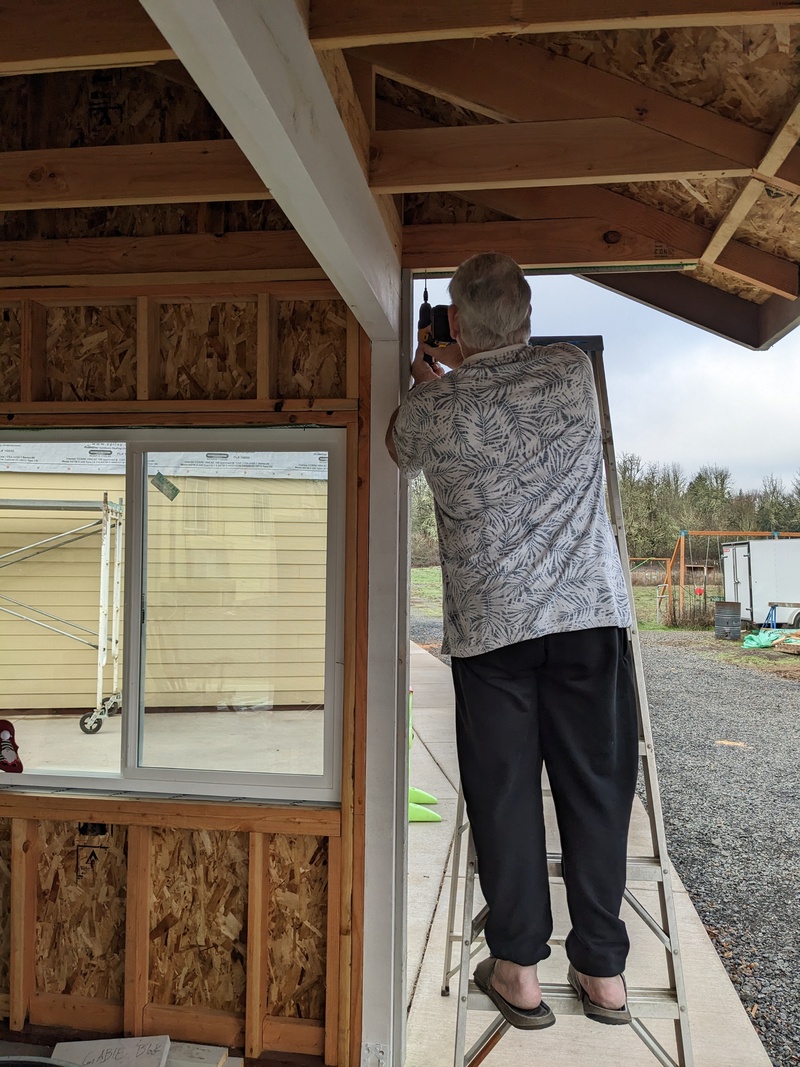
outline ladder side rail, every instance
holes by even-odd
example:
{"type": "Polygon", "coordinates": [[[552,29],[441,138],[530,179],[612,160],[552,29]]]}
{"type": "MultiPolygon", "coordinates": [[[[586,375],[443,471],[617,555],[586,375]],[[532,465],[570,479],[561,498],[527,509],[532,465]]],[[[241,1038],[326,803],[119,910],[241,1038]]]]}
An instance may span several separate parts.
{"type": "Polygon", "coordinates": [[[467,1014],[469,990],[471,949],[473,926],[474,894],[475,876],[477,872],[477,858],[471,828],[467,832],[467,858],[464,890],[463,917],[460,958],[459,986],[454,1057],[454,1067],[465,1067],[464,1053],[466,1040],[467,1014]]]}
{"type": "Polygon", "coordinates": [[[453,948],[455,943],[461,941],[462,931],[456,930],[458,881],[460,876],[462,843],[466,828],[464,812],[465,805],[463,791],[459,786],[457,806],[450,861],[451,877],[448,901],[446,936],[441,996],[449,996],[450,990],[449,980],[458,969],[458,965],[453,966],[453,948]]]}
{"type": "Polygon", "coordinates": [[[674,988],[680,1014],[676,1030],[680,1059],[684,1067],[691,1067],[693,1060],[688,1023],[686,993],[678,941],[676,914],[658,778],[654,755],[654,747],[638,629],[635,615],[632,584],[630,576],[621,497],[607,397],[607,390],[601,351],[593,351],[590,356],[594,371],[601,428],[609,505],[633,617],[630,633],[639,710],[639,719],[645,751],[641,758],[653,843],[661,863],[662,879],[658,884],[660,908],[665,932],[670,940],[670,949],[666,952],[667,968],[670,984],[674,988]]]}

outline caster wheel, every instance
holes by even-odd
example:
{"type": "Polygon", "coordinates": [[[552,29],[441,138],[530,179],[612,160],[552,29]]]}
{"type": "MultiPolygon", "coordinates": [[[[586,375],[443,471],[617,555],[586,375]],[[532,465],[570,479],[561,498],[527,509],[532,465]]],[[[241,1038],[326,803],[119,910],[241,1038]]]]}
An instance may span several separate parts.
{"type": "Polygon", "coordinates": [[[80,727],[83,732],[87,734],[93,734],[97,732],[101,729],[103,720],[99,717],[92,722],[93,711],[82,716],[80,720],[80,727]]]}

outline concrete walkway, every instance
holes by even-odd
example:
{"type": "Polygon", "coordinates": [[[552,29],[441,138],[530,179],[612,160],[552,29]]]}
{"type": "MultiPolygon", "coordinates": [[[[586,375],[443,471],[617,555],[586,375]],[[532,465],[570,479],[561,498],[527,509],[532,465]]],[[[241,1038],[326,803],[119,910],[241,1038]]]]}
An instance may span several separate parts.
{"type": "MultiPolygon", "coordinates": [[[[415,739],[411,756],[411,784],[438,796],[442,823],[414,823],[409,826],[409,917],[407,966],[409,1001],[407,1067],[449,1067],[453,1064],[458,978],[452,978],[450,997],[441,997],[449,886],[449,858],[455,824],[458,778],[453,721],[453,694],[449,668],[418,646],[411,645],[411,677],[415,739]]],[[[678,884],[675,896],[692,1035],[695,1067],[770,1067],[770,1061],[684,889],[678,884]]],[[[560,1016],[555,1026],[538,1033],[508,1032],[486,1061],[489,1067],[516,1067],[525,1063],[542,1067],[647,1067],[658,1063],[629,1027],[602,1027],[582,1017],[560,1016]]],[[[627,974],[631,986],[660,986],[665,984],[664,949],[627,906],[624,915],[633,944],[627,974]]],[[[641,855],[651,853],[649,828],[644,810],[637,800],[631,835],[631,851],[641,855]]],[[[541,980],[564,983],[567,964],[562,949],[554,949],[553,955],[539,967],[541,980]]],[[[565,934],[568,928],[563,888],[552,885],[555,931],[565,934]]],[[[649,1027],[672,1056],[675,1048],[672,1022],[654,1021],[649,1027]]],[[[468,1033],[470,1045],[491,1019],[488,1012],[473,1012],[468,1033]]],[[[653,890],[651,911],[657,912],[657,897],[653,890]]],[[[648,907],[647,891],[636,894],[648,907]]],[[[553,839],[551,849],[558,848],[551,817],[553,839]]]]}

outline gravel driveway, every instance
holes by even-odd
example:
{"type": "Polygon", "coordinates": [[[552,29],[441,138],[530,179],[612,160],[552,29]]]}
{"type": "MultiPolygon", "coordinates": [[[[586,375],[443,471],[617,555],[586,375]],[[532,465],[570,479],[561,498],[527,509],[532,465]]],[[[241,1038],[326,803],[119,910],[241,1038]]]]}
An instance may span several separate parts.
{"type": "MultiPolygon", "coordinates": [[[[656,749],[668,843],[674,863],[775,1066],[800,1066],[800,737],[800,683],[717,661],[709,636],[683,631],[642,633],[643,657],[656,749]]],[[[441,642],[441,622],[422,616],[411,616],[411,637],[436,655],[441,642]]]]}

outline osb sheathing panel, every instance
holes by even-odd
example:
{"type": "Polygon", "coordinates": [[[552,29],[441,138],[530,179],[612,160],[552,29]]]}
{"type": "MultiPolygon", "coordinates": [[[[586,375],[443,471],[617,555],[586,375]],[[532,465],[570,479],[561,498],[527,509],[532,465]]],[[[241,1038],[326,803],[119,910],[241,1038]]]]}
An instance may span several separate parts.
{"type": "Polygon", "coordinates": [[[800,196],[794,196],[766,187],[740,226],[736,236],[746,243],[794,261],[800,260],[800,196]]]}
{"type": "Polygon", "coordinates": [[[51,239],[67,239],[81,237],[141,237],[188,234],[203,232],[219,233],[241,231],[284,230],[293,228],[275,201],[265,201],[154,205],[141,206],[129,205],[109,207],[52,209],[22,212],[0,212],[0,240],[51,239]]]}
{"type": "Polygon", "coordinates": [[[319,1020],[324,1019],[328,866],[327,838],[276,834],[271,837],[269,860],[269,906],[267,1015],[319,1020]]]}
{"type": "Polygon", "coordinates": [[[759,288],[748,284],[729,274],[723,273],[710,266],[701,264],[691,272],[691,277],[708,284],[714,287],[741,297],[749,301],[760,304],[769,298],[770,294],[759,288]]]}
{"type": "Polygon", "coordinates": [[[531,36],[530,40],[556,53],[632,80],[706,108],[736,121],[771,132],[775,130],[790,108],[797,93],[800,23],[794,25],[769,25],[738,27],[708,27],[661,30],[623,30],[612,32],[562,34],[531,36]]]}
{"type": "Polygon", "coordinates": [[[705,180],[693,178],[680,181],[614,184],[605,188],[684,219],[705,227],[711,231],[723,217],[745,184],[746,179],[726,178],[715,180],[705,180]]]}
{"type": "Polygon", "coordinates": [[[425,194],[413,193],[404,195],[404,211],[403,220],[405,225],[418,224],[433,224],[473,222],[477,223],[509,220],[510,216],[483,206],[469,203],[458,196],[446,193],[435,193],[425,194]]]}
{"type": "Polygon", "coordinates": [[[126,846],[127,827],[108,826],[105,833],[98,833],[100,827],[61,822],[41,822],[39,826],[37,929],[35,967],[36,991],[90,997],[122,1002],[124,979],[125,903],[127,873],[126,846]]]}
{"type": "Polygon", "coordinates": [[[248,399],[256,396],[256,359],[257,305],[255,301],[221,303],[164,304],[161,308],[161,342],[162,376],[165,383],[165,399],[248,399]]]}
{"type": "Polygon", "coordinates": [[[7,151],[43,148],[65,148],[119,144],[147,144],[162,141],[218,139],[227,136],[224,126],[198,89],[184,73],[185,84],[162,75],[163,70],[181,72],[178,64],[89,71],[64,71],[3,79],[0,85],[0,150],[7,151]]]}
{"type": "Polygon", "coordinates": [[[0,309],[0,401],[18,401],[20,397],[20,363],[21,357],[20,342],[21,324],[19,308],[0,309]]]}
{"type": "Polygon", "coordinates": [[[496,120],[484,115],[459,106],[417,89],[396,82],[382,75],[377,75],[375,85],[376,97],[398,107],[404,108],[431,121],[447,126],[459,126],[481,124],[494,124],[496,120]]]}
{"type": "Polygon", "coordinates": [[[136,398],[136,309],[132,305],[104,307],[85,306],[47,309],[47,398],[55,401],[92,400],[130,400],[136,398]]]}
{"type": "Polygon", "coordinates": [[[279,398],[319,397],[334,398],[344,396],[345,385],[346,337],[347,326],[345,304],[340,300],[318,300],[314,301],[279,301],[278,306],[277,341],[277,388],[279,398]]]}
{"type": "Polygon", "coordinates": [[[0,997],[9,993],[10,933],[10,870],[11,848],[11,825],[9,819],[0,819],[0,997]]]}
{"type": "Polygon", "coordinates": [[[191,831],[166,829],[153,831],[152,856],[153,902],[151,916],[149,986],[151,1001],[157,1004],[202,1007],[240,1012],[245,1011],[245,965],[249,834],[207,830],[191,831]]]}

